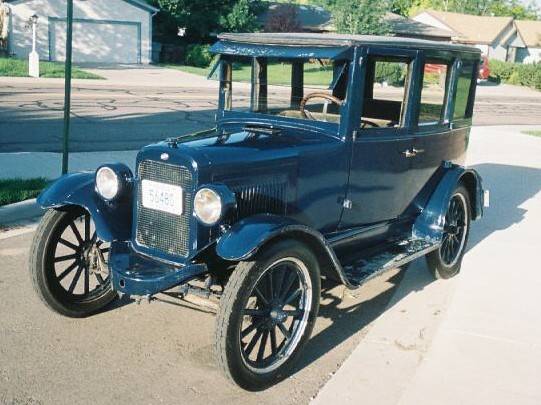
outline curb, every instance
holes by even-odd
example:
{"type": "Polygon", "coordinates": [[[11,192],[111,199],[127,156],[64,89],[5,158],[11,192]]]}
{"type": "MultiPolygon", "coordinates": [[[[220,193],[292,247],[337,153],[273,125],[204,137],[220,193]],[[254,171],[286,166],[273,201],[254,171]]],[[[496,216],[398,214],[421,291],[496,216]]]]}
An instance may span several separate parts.
{"type": "Polygon", "coordinates": [[[35,198],[0,207],[0,227],[7,227],[11,228],[15,227],[24,226],[33,223],[42,216],[44,212],[37,203],[35,198]]]}

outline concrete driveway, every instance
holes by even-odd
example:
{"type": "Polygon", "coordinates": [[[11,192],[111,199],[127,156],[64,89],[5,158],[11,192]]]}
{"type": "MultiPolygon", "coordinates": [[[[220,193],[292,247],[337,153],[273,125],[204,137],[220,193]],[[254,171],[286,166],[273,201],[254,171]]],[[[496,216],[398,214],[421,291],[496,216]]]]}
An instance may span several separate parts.
{"type": "Polygon", "coordinates": [[[538,261],[541,242],[538,236],[541,219],[541,138],[519,134],[514,127],[476,128],[470,144],[468,163],[482,174],[485,187],[491,191],[491,206],[481,221],[472,225],[468,251],[464,259],[461,274],[452,280],[427,283],[422,263],[415,263],[407,272],[384,314],[376,320],[363,341],[318,395],[313,405],[332,403],[358,404],[361,398],[364,403],[381,405],[456,404],[541,404],[541,323],[541,307],[538,302],[541,283],[538,261]]]}
{"type": "Polygon", "coordinates": [[[26,268],[31,232],[7,238],[0,233],[0,403],[70,404],[151,403],[203,403],[290,404],[307,403],[323,389],[316,399],[320,403],[434,404],[541,403],[541,391],[538,381],[540,371],[541,309],[537,302],[541,284],[537,254],[541,247],[537,236],[541,215],[541,139],[516,133],[516,128],[474,129],[470,144],[469,161],[482,175],[492,194],[492,205],[481,222],[473,224],[469,247],[461,275],[450,281],[433,282],[422,259],[413,263],[405,274],[396,272],[372,281],[360,290],[351,293],[338,286],[326,285],[322,299],[322,306],[314,334],[294,376],[263,393],[249,394],[227,384],[214,365],[212,350],[213,315],[205,310],[191,309],[179,302],[136,305],[123,300],[102,314],[81,320],[63,318],[46,310],[33,293],[26,268]]]}
{"type": "MultiPolygon", "coordinates": [[[[109,79],[101,81],[75,80],[73,85],[72,126],[70,149],[74,152],[103,151],[137,149],[152,142],[213,126],[217,99],[217,83],[198,76],[170,69],[155,67],[120,67],[105,67],[90,70],[109,79]]],[[[11,152],[57,152],[61,150],[64,87],[62,79],[0,78],[0,153],[11,152]]],[[[527,124],[541,124],[541,92],[514,86],[493,86],[483,85],[478,88],[474,121],[476,125],[527,124]]]]}

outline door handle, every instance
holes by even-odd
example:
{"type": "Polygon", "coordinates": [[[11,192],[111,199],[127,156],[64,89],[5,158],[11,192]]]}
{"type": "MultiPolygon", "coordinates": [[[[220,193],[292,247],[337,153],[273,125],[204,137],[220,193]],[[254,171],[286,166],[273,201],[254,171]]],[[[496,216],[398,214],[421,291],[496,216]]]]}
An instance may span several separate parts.
{"type": "Polygon", "coordinates": [[[406,158],[410,158],[415,157],[419,154],[424,153],[424,150],[422,149],[411,148],[404,151],[402,153],[406,158]]]}

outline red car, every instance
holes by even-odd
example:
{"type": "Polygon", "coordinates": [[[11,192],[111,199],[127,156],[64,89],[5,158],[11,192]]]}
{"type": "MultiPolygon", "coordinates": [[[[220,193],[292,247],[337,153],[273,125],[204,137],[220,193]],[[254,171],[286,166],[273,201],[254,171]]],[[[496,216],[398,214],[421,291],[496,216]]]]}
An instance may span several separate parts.
{"type": "Polygon", "coordinates": [[[484,55],[481,56],[481,61],[479,65],[479,69],[478,82],[484,81],[488,80],[488,79],[490,75],[490,71],[488,57],[484,55]]]}

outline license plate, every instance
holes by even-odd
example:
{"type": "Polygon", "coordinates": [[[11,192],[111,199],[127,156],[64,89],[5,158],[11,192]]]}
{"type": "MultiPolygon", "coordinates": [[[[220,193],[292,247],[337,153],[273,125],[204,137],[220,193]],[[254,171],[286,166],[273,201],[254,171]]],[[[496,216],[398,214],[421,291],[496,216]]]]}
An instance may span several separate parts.
{"type": "Polygon", "coordinates": [[[153,181],[144,179],[142,182],[142,203],[143,207],[151,209],[165,212],[177,215],[182,215],[183,211],[183,191],[181,187],[177,186],[153,181]]]}

